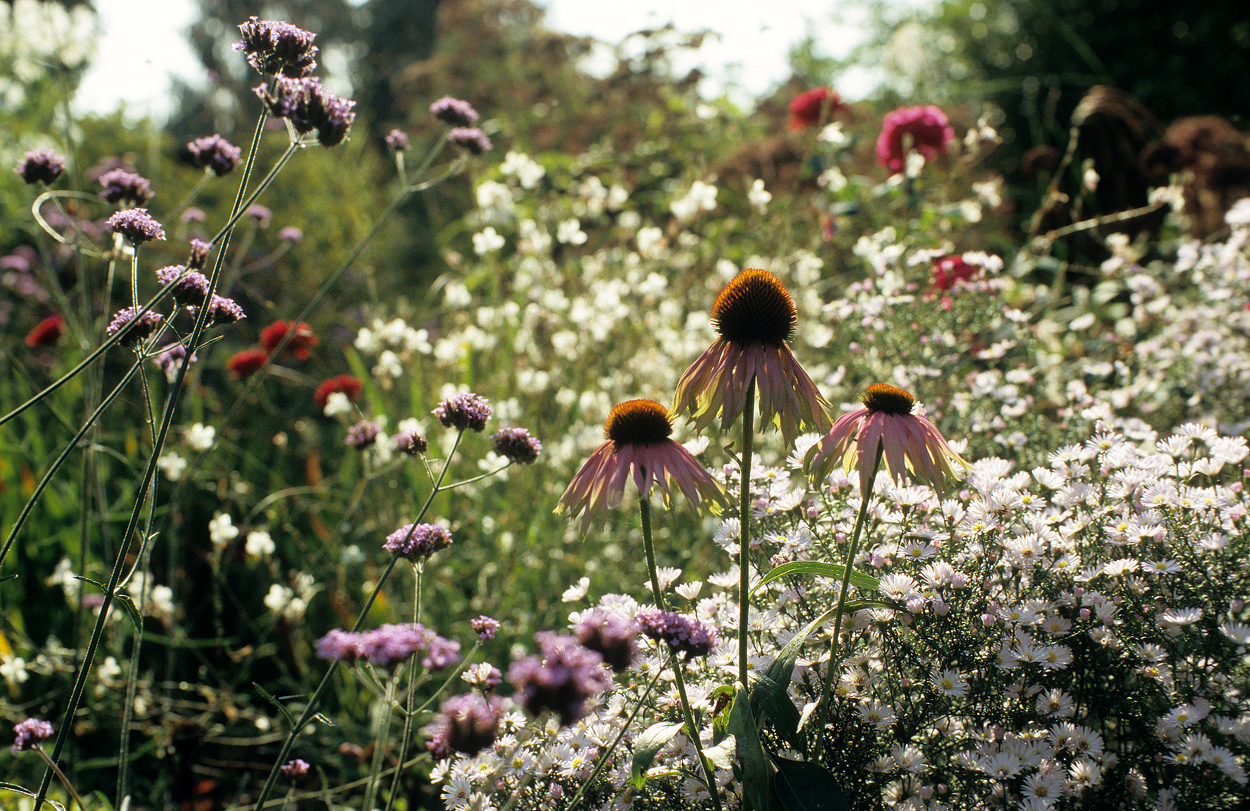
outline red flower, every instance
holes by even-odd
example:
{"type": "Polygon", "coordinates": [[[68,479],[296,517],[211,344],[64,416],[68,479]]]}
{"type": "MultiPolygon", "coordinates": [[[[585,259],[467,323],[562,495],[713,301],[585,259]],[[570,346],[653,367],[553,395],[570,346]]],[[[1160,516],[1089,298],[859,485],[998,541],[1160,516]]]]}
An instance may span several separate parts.
{"type": "Polygon", "coordinates": [[[948,142],[954,139],[954,130],[950,126],[946,116],[937,106],[926,105],[908,108],[901,108],[886,115],[883,122],[883,129],[877,141],[877,161],[894,173],[903,172],[908,152],[913,149],[923,155],[926,160],[931,160],[938,154],[946,154],[948,142]]]}
{"type": "Polygon", "coordinates": [[[319,344],[319,339],[308,324],[303,322],[291,324],[285,321],[279,320],[270,325],[263,330],[260,337],[260,342],[266,352],[272,354],[282,342],[290,328],[295,332],[286,346],[286,353],[292,355],[301,360],[307,359],[311,354],[311,348],[319,344]]]}
{"type": "Polygon", "coordinates": [[[800,130],[817,124],[823,119],[832,118],[833,114],[846,106],[837,93],[826,87],[818,87],[799,94],[790,102],[789,130],[800,130]]]}
{"type": "Polygon", "coordinates": [[[258,348],[252,348],[237,353],[227,360],[227,365],[235,379],[244,379],[257,371],[268,361],[268,352],[258,348]]]}
{"type": "Polygon", "coordinates": [[[362,388],[361,380],[351,375],[343,374],[323,381],[316,389],[313,396],[316,407],[320,410],[324,410],[328,399],[331,394],[340,392],[346,395],[350,401],[356,401],[360,395],[362,388]]]}
{"type": "Polygon", "coordinates": [[[25,339],[26,345],[31,348],[51,346],[58,342],[64,331],[64,317],[60,314],[54,314],[44,319],[29,332],[25,339]]]}
{"type": "Polygon", "coordinates": [[[958,281],[969,281],[975,278],[979,272],[979,268],[964,261],[963,257],[956,255],[939,258],[934,262],[933,281],[933,286],[942,290],[950,290],[958,281]]]}

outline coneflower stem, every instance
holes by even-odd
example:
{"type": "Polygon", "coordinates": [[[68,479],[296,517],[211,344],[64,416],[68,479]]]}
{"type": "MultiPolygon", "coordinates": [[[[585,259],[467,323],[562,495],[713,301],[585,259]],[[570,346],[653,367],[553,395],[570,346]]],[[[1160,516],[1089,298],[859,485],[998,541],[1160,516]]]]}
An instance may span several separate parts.
{"type": "MultiPolygon", "coordinates": [[[[683,718],[688,735],[694,746],[705,775],[707,788],[712,799],[715,811],[721,811],[721,804],[711,763],[704,754],[700,736],[688,697],[682,672],[682,662],[675,652],[670,651],[671,657],[670,661],[679,695],[683,718]]],[[[653,545],[649,502],[645,494],[640,495],[640,508],[644,545],[656,605],[662,612],[667,610],[663,597],[653,545]]]]}
{"type": "Polygon", "coordinates": [[[875,480],[883,454],[884,444],[879,441],[872,465],[871,473],[868,478],[868,491],[861,494],[861,503],[851,537],[849,541],[845,566],[835,613],[835,624],[830,643],[830,653],[820,706],[814,760],[818,762],[823,750],[824,737],[832,699],[834,679],[837,672],[837,657],[845,603],[849,590],[849,581],[866,520],[875,480]]]}
{"type": "Polygon", "coordinates": [[[739,617],[738,640],[739,680],[744,691],[749,690],[748,671],[749,590],[750,586],[749,557],[750,482],[752,465],[755,382],[753,377],[748,385],[743,412],[743,434],[740,477],[739,514],[740,526],[740,552],[739,617]]]}

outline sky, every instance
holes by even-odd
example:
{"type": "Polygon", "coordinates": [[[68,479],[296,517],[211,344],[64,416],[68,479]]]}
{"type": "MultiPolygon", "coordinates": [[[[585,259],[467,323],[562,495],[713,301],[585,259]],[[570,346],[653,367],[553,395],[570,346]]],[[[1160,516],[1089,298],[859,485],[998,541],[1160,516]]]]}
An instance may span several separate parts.
{"type": "MultiPolygon", "coordinates": [[[[787,77],[788,49],[810,30],[817,36],[821,53],[843,57],[862,36],[862,28],[853,21],[839,23],[833,17],[836,0],[635,0],[631,2],[594,3],[583,0],[548,0],[547,27],[616,44],[635,31],[671,22],[681,32],[711,29],[721,36],[709,37],[699,54],[676,66],[683,71],[698,65],[711,76],[703,91],[717,92],[728,87],[741,98],[762,93],[787,77]]],[[[193,84],[201,84],[203,73],[186,42],[185,31],[197,16],[195,0],[96,0],[102,31],[97,56],[78,93],[75,105],[80,112],[112,112],[122,102],[133,115],[162,118],[169,112],[169,81],[134,81],[135,76],[153,77],[174,74],[193,84]]],[[[853,71],[839,82],[838,92],[851,99],[866,94],[872,87],[873,74],[853,71]]],[[[924,0],[892,0],[916,5],[924,0]]]]}

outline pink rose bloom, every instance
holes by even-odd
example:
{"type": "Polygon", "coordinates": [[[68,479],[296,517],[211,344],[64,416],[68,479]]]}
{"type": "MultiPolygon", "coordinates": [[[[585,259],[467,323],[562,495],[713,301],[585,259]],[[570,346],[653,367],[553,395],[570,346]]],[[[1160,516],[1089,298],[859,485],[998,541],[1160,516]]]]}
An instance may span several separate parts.
{"type": "Polygon", "coordinates": [[[894,173],[903,171],[909,149],[915,149],[929,161],[938,154],[946,154],[947,145],[955,136],[946,116],[937,106],[924,105],[908,108],[901,108],[886,115],[883,122],[883,128],[877,143],[878,162],[894,173]]]}

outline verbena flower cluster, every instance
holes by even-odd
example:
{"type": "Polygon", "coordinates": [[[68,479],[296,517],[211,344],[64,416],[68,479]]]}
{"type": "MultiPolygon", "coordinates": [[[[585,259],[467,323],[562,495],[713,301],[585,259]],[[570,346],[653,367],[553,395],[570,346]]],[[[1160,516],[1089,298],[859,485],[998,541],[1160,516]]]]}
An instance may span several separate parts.
{"type": "Polygon", "coordinates": [[[376,666],[389,667],[403,663],[411,657],[420,654],[419,664],[425,669],[436,670],[452,666],[460,661],[458,642],[442,638],[433,631],[417,623],[409,624],[388,624],[369,631],[353,632],[332,630],[316,642],[317,656],[347,662],[364,661],[376,666]]]}

